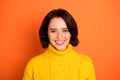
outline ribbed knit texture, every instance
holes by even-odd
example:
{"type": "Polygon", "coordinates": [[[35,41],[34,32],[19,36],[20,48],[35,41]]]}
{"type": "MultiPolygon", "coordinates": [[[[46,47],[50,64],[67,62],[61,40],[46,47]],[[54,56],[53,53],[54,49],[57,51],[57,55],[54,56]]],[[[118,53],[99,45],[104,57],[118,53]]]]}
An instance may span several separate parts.
{"type": "Polygon", "coordinates": [[[55,49],[52,45],[49,45],[48,49],[43,53],[42,54],[35,57],[30,60],[26,67],[25,72],[23,79],[24,80],[96,80],[95,78],[95,74],[93,65],[92,61],[88,56],[81,54],[80,54],[76,52],[72,49],[72,45],[70,44],[69,44],[66,50],[63,51],[59,51],[55,49]]]}

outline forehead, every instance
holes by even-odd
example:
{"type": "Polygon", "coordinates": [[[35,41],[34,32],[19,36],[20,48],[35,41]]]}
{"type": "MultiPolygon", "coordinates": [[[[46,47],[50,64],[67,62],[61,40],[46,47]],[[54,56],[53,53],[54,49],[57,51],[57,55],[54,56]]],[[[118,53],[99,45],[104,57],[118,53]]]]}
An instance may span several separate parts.
{"type": "Polygon", "coordinates": [[[48,28],[67,28],[67,26],[63,18],[59,17],[54,17],[56,18],[51,19],[50,24],[49,22],[48,28]]]}

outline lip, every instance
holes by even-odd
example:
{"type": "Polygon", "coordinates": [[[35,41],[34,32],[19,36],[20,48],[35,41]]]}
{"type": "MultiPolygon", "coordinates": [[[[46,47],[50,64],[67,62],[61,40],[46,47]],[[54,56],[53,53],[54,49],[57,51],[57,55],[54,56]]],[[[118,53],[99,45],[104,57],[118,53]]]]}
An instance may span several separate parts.
{"type": "Polygon", "coordinates": [[[64,44],[65,40],[57,40],[54,42],[58,45],[60,45],[64,44]]]}

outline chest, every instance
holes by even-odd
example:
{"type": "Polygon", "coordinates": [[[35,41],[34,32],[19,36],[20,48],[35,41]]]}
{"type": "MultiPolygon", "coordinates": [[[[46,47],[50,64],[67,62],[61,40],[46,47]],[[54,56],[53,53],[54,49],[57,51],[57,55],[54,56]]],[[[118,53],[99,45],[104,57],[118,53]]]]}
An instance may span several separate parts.
{"type": "Polygon", "coordinates": [[[87,69],[84,69],[84,65],[81,65],[79,61],[75,61],[77,62],[70,62],[66,63],[62,62],[52,62],[46,63],[39,65],[38,66],[37,70],[35,72],[36,75],[33,76],[37,79],[34,80],[87,80],[87,74],[85,70],[87,69]]]}

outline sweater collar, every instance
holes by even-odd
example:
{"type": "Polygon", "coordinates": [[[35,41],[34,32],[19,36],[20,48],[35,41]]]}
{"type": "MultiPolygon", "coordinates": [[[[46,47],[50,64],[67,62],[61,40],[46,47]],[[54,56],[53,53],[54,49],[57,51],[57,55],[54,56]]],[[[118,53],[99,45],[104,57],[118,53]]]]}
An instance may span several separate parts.
{"type": "Polygon", "coordinates": [[[45,53],[46,54],[48,58],[58,61],[61,61],[66,60],[70,58],[73,52],[72,45],[70,44],[69,43],[66,49],[67,50],[61,51],[59,51],[54,48],[50,43],[45,53]]]}

